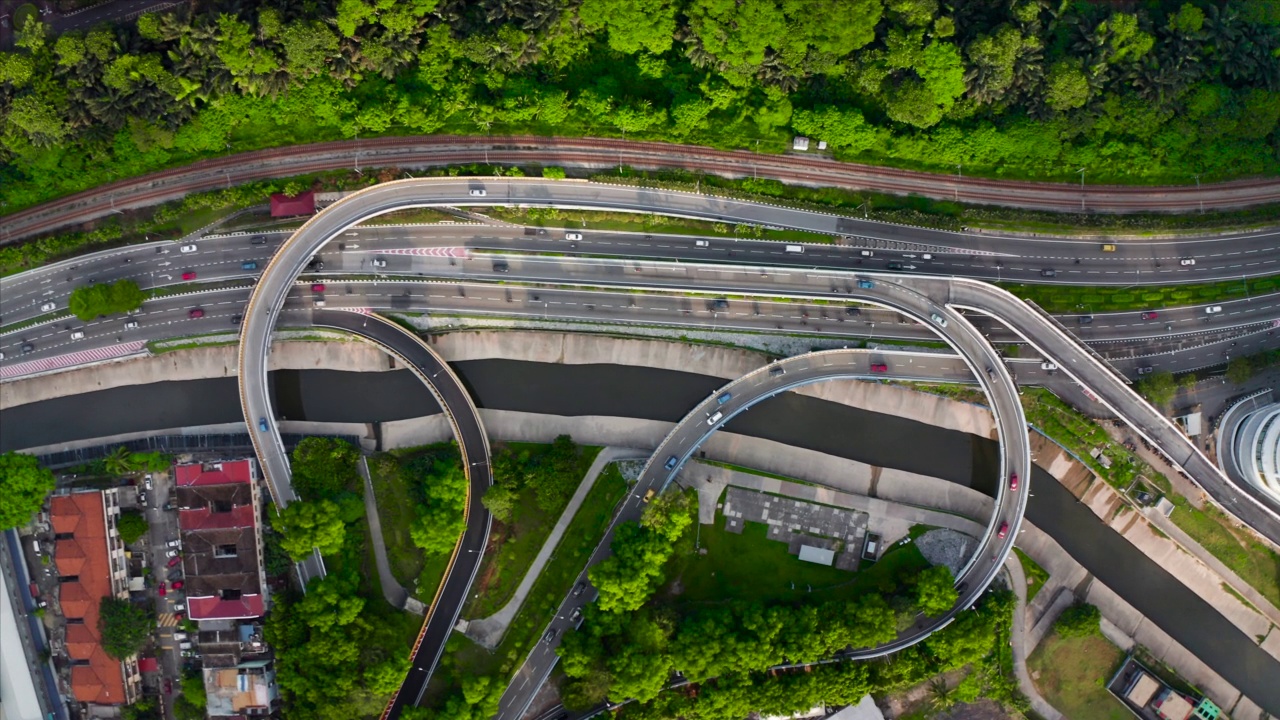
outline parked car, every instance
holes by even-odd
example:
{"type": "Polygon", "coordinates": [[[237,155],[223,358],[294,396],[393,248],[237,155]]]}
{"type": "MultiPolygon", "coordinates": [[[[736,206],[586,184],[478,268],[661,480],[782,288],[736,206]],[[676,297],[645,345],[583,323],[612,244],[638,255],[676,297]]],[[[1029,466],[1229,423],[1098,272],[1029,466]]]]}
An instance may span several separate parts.
{"type": "Polygon", "coordinates": [[[577,623],[582,617],[582,611],[580,607],[576,607],[573,611],[570,616],[570,622],[577,623]]]}
{"type": "Polygon", "coordinates": [[[189,311],[189,318],[194,319],[202,318],[205,313],[203,309],[199,308],[195,308],[189,311]]]}
{"type": "Polygon", "coordinates": [[[184,585],[184,581],[178,580],[171,583],[172,589],[177,590],[181,590],[184,585]]]}
{"type": "Polygon", "coordinates": [[[197,278],[197,273],[194,271],[186,271],[181,274],[181,278],[185,281],[189,281],[193,280],[197,278]]]}
{"type": "Polygon", "coordinates": [[[193,244],[188,244],[180,247],[180,252],[184,254],[194,253],[198,251],[197,245],[193,244]]]}
{"type": "Polygon", "coordinates": [[[1155,310],[1141,313],[1141,319],[1145,321],[1146,320],[1153,320],[1158,318],[1158,314],[1155,310]]]}
{"type": "Polygon", "coordinates": [[[40,310],[43,312],[50,312],[56,310],[56,304],[52,302],[48,302],[41,305],[40,310]]]}
{"type": "Polygon", "coordinates": [[[174,632],[173,637],[175,640],[180,642],[188,640],[188,635],[184,632],[174,632]]]}
{"type": "Polygon", "coordinates": [[[182,559],[181,555],[178,555],[171,557],[167,564],[168,567],[173,567],[181,563],[182,559]]]}
{"type": "Polygon", "coordinates": [[[1010,474],[1009,485],[1011,491],[1017,491],[1019,484],[1019,478],[1016,472],[1010,474]]]}
{"type": "Polygon", "coordinates": [[[173,548],[177,548],[181,547],[181,541],[177,539],[166,542],[167,547],[173,548]]]}
{"type": "Polygon", "coordinates": [[[999,529],[998,534],[998,538],[1002,539],[1006,538],[1009,530],[1009,525],[1007,521],[1003,522],[999,529]]]}
{"type": "Polygon", "coordinates": [[[144,478],[144,486],[146,490],[153,490],[153,483],[152,476],[149,475],[144,478]]]}
{"type": "Polygon", "coordinates": [[[179,551],[172,549],[168,549],[170,550],[166,550],[166,557],[173,558],[179,555],[179,551]]]}

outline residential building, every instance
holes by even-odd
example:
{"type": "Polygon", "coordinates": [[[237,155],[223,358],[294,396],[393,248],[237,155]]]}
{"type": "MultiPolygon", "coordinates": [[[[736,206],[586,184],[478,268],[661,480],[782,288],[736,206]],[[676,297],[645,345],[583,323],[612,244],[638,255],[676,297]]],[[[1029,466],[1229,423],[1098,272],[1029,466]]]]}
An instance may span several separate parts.
{"type": "Polygon", "coordinates": [[[270,715],[279,705],[279,695],[271,660],[262,659],[243,662],[233,667],[203,669],[203,676],[207,698],[206,711],[209,718],[232,717],[241,718],[270,715]]]}
{"type": "Polygon", "coordinates": [[[64,647],[70,663],[70,685],[74,700],[87,705],[120,705],[134,702],[139,697],[141,682],[136,656],[120,661],[109,656],[102,647],[98,625],[100,604],[106,596],[128,601],[128,580],[124,546],[117,529],[120,506],[117,489],[101,491],[74,492],[54,495],[51,499],[50,520],[55,537],[54,561],[59,577],[59,603],[66,625],[64,647]]]}
{"type": "Polygon", "coordinates": [[[268,597],[264,572],[260,516],[260,494],[256,465],[252,459],[228,462],[180,465],[175,468],[175,503],[178,509],[187,609],[190,618],[195,621],[247,619],[260,617],[266,612],[268,597]]]}

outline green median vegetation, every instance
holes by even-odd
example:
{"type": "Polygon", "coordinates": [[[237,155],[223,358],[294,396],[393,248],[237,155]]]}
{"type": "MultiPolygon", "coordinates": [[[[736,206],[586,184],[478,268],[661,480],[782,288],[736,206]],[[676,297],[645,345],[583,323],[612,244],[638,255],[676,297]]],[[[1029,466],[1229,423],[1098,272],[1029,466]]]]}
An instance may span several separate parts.
{"type": "Polygon", "coordinates": [[[146,296],[134,280],[123,279],[109,284],[96,284],[75,288],[68,301],[68,308],[72,314],[82,321],[89,321],[101,316],[131,312],[140,308],[146,296]]]}
{"type": "Polygon", "coordinates": [[[1047,571],[1021,549],[1015,547],[1014,550],[1021,564],[1027,581],[1026,600],[1029,605],[1050,577],[1047,571]]]}
{"type": "Polygon", "coordinates": [[[1101,312],[1145,311],[1243,299],[1275,292],[1280,286],[1280,276],[1273,275],[1241,280],[1233,280],[1210,283],[1167,285],[1117,286],[1051,285],[1002,283],[1001,286],[1020,298],[1034,302],[1046,311],[1055,314],[1089,314],[1101,312]]]}
{"type": "Polygon", "coordinates": [[[1104,686],[1124,659],[1124,653],[1102,635],[1098,628],[1096,608],[1090,614],[1086,605],[1069,608],[1059,619],[1054,629],[1029,656],[1027,664],[1036,685],[1047,701],[1069,718],[1087,718],[1101,720],[1128,720],[1133,716],[1104,686]]]}

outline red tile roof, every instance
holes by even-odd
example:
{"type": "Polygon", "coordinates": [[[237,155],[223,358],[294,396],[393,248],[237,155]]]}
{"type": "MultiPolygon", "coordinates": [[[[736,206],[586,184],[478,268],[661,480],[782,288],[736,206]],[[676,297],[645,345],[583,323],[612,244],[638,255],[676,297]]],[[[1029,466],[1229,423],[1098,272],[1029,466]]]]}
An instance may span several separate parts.
{"type": "Polygon", "coordinates": [[[203,465],[199,464],[178,465],[175,469],[175,478],[177,486],[188,486],[211,485],[234,483],[248,483],[252,480],[250,461],[245,460],[220,463],[220,467],[206,471],[203,465]]]}
{"type": "Polygon", "coordinates": [[[143,657],[138,660],[139,672],[155,672],[159,671],[158,659],[155,657],[143,657]]]}
{"type": "Polygon", "coordinates": [[[271,217],[306,215],[315,214],[315,200],[313,191],[306,191],[293,197],[280,193],[270,195],[271,217]]]}
{"type": "Polygon", "coordinates": [[[229,512],[215,512],[209,507],[180,510],[179,515],[179,527],[185,531],[193,531],[217,529],[250,528],[254,526],[255,514],[253,506],[249,505],[234,506],[229,512]]]}
{"type": "Polygon", "coordinates": [[[109,656],[101,648],[98,628],[100,599],[112,595],[111,570],[103,493],[99,492],[79,492],[66,495],[56,495],[51,500],[51,523],[57,533],[74,533],[74,538],[58,540],[55,545],[55,561],[61,573],[65,567],[75,568],[78,581],[62,583],[59,594],[62,611],[66,617],[83,620],[83,624],[68,624],[68,654],[75,660],[89,663],[73,665],[71,672],[72,692],[78,701],[102,704],[123,704],[126,700],[123,664],[109,656]]]}
{"type": "Polygon", "coordinates": [[[189,615],[192,620],[227,619],[248,618],[261,617],[264,613],[264,604],[262,595],[242,595],[238,600],[224,600],[217,596],[195,597],[188,596],[187,601],[189,615]]]}

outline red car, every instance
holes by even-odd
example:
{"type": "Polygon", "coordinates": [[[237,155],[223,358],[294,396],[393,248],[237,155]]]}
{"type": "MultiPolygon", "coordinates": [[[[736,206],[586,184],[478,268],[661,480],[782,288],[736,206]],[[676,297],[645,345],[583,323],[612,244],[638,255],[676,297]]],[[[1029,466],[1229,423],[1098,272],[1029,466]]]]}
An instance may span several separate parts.
{"type": "Polygon", "coordinates": [[[174,613],[173,615],[176,621],[180,622],[184,621],[186,617],[184,613],[180,612],[178,613],[174,613]]]}
{"type": "Polygon", "coordinates": [[[189,311],[189,318],[195,319],[202,318],[205,314],[203,309],[199,308],[195,308],[189,311]]]}
{"type": "Polygon", "coordinates": [[[167,590],[166,583],[162,582],[158,585],[157,589],[159,596],[166,596],[167,590]]]}
{"type": "Polygon", "coordinates": [[[887,364],[880,364],[871,364],[870,368],[873,373],[887,373],[887,364]]]}
{"type": "Polygon", "coordinates": [[[173,690],[172,691],[172,686],[171,679],[165,679],[164,684],[164,690],[165,694],[172,694],[173,690]]]}
{"type": "Polygon", "coordinates": [[[1152,320],[1157,319],[1158,313],[1154,311],[1150,311],[1148,312],[1144,312],[1140,315],[1142,320],[1152,320]]]}
{"type": "Polygon", "coordinates": [[[998,538],[1002,539],[1006,538],[1009,530],[1009,526],[1008,522],[1003,522],[999,529],[998,534],[998,538]]]}
{"type": "Polygon", "coordinates": [[[171,584],[172,589],[177,590],[181,590],[185,581],[179,580],[177,581],[173,581],[171,584]]]}
{"type": "Polygon", "coordinates": [[[181,276],[184,281],[188,281],[196,279],[197,273],[193,271],[186,271],[188,272],[183,272],[181,276]]]}
{"type": "Polygon", "coordinates": [[[1019,479],[1016,472],[1011,474],[1010,478],[1009,485],[1011,491],[1017,491],[1019,484],[1019,479]]]}
{"type": "Polygon", "coordinates": [[[323,293],[325,290],[325,285],[321,283],[315,283],[311,285],[311,290],[315,293],[323,293]]]}
{"type": "Polygon", "coordinates": [[[180,563],[182,560],[181,556],[175,556],[168,561],[168,567],[173,567],[180,563]]]}

